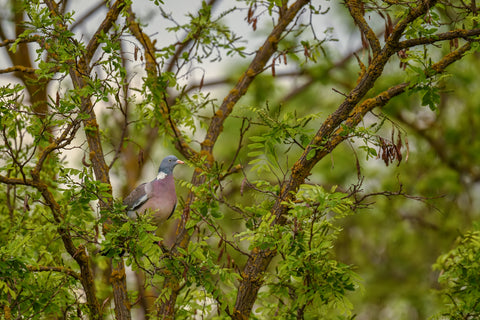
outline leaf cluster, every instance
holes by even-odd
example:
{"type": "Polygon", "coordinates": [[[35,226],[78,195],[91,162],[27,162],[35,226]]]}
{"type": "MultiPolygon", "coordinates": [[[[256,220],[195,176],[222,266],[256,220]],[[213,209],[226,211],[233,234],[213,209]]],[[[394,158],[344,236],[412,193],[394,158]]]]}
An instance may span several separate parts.
{"type": "Polygon", "coordinates": [[[475,230],[467,232],[458,238],[455,248],[440,256],[434,266],[434,269],[441,271],[438,281],[443,286],[440,292],[445,304],[444,310],[440,316],[446,316],[450,319],[477,319],[480,315],[480,284],[478,276],[480,269],[480,233],[475,227],[475,230]]]}

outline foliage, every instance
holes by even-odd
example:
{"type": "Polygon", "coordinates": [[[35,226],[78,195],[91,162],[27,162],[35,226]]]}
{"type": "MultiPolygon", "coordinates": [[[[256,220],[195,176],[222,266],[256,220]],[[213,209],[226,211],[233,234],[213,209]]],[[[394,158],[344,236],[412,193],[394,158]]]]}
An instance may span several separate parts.
{"type": "Polygon", "coordinates": [[[480,317],[480,308],[479,304],[480,294],[480,289],[478,279],[480,251],[480,233],[475,230],[462,235],[458,240],[455,248],[439,257],[436,264],[434,265],[435,269],[441,270],[441,274],[439,278],[439,283],[444,287],[441,292],[446,306],[446,312],[442,315],[452,319],[474,319],[480,317]]]}
{"type": "Polygon", "coordinates": [[[5,22],[15,34],[9,38],[1,25],[0,39],[9,64],[1,67],[0,100],[0,299],[1,319],[104,318],[130,319],[139,309],[147,318],[272,319],[412,319],[433,316],[466,319],[478,317],[478,232],[475,227],[478,182],[479,142],[472,130],[479,125],[477,78],[478,21],[476,4],[425,0],[417,3],[350,0],[324,8],[313,1],[239,1],[227,9],[213,1],[183,11],[164,0],[147,3],[157,18],[150,24],[163,29],[152,33],[146,17],[136,16],[134,1],[102,1],[93,11],[73,10],[71,2],[37,1],[11,1],[5,22]],[[176,170],[179,206],[170,222],[157,226],[148,214],[132,221],[126,217],[122,200],[168,153],[177,153],[189,165],[176,170]],[[342,28],[319,25],[326,18],[343,24],[362,40],[349,52],[336,45],[348,37],[336,31],[342,28]],[[437,295],[428,290],[435,285],[431,266],[435,261],[441,287],[437,295]],[[451,249],[458,230],[465,231],[451,249]],[[446,69],[455,62],[457,70],[446,69]]]}
{"type": "Polygon", "coordinates": [[[280,260],[275,264],[275,272],[266,276],[266,290],[260,294],[261,300],[265,299],[264,306],[255,310],[266,318],[277,317],[284,319],[295,318],[302,316],[309,318],[333,318],[349,313],[352,307],[349,301],[345,296],[348,291],[352,291],[358,288],[358,280],[351,267],[336,260],[331,251],[340,230],[336,221],[351,213],[349,209],[351,203],[344,194],[333,189],[328,192],[317,186],[305,185],[299,190],[298,197],[301,203],[291,203],[289,218],[293,221],[288,225],[275,228],[268,226],[269,219],[267,215],[262,224],[267,222],[267,226],[261,225],[253,232],[249,231],[238,236],[248,237],[251,233],[254,238],[249,242],[259,247],[267,245],[277,248],[280,260]]]}

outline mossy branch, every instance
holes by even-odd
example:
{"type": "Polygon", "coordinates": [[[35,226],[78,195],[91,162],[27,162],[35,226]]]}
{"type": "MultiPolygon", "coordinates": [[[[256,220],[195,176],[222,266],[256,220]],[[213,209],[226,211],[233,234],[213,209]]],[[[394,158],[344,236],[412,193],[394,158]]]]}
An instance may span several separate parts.
{"type": "Polygon", "coordinates": [[[30,271],[35,272],[56,272],[63,273],[72,277],[76,279],[77,280],[81,280],[81,276],[76,272],[70,269],[65,267],[55,266],[39,266],[27,265],[27,269],[30,271]]]}
{"type": "Polygon", "coordinates": [[[350,0],[345,2],[349,10],[351,15],[354,20],[356,25],[359,27],[361,34],[365,37],[369,44],[372,50],[374,56],[380,52],[381,48],[379,40],[374,32],[368,24],[365,19],[364,14],[363,4],[361,0],[350,0]]]}

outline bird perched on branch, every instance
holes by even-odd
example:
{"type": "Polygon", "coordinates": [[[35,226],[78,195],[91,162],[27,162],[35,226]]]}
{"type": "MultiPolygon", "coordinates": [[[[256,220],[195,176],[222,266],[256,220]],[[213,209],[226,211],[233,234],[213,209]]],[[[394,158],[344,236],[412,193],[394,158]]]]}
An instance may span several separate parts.
{"type": "Polygon", "coordinates": [[[124,199],[123,204],[127,206],[127,211],[128,217],[135,219],[139,215],[143,214],[148,210],[152,210],[154,221],[158,224],[168,219],[174,212],[177,202],[177,198],[175,190],[175,186],[173,176],[173,169],[178,164],[184,164],[184,162],[172,155],[171,155],[164,158],[161,163],[156,178],[150,182],[141,184],[137,187],[124,199]]]}
{"type": "MultiPolygon", "coordinates": [[[[184,162],[171,155],[163,159],[160,165],[156,178],[148,183],[144,183],[135,188],[124,200],[123,204],[127,206],[126,210],[128,217],[134,219],[148,211],[152,212],[154,221],[158,226],[162,225],[162,230],[168,229],[168,225],[164,225],[165,221],[170,218],[174,211],[177,203],[177,198],[175,190],[175,186],[173,176],[173,169],[178,164],[184,164],[184,162]]],[[[126,238],[120,237],[116,239],[114,238],[104,242],[109,244],[112,248],[105,248],[100,251],[101,255],[112,257],[116,255],[123,256],[125,252],[125,244],[126,238]]],[[[159,245],[163,246],[162,242],[159,242],[159,245]]]]}

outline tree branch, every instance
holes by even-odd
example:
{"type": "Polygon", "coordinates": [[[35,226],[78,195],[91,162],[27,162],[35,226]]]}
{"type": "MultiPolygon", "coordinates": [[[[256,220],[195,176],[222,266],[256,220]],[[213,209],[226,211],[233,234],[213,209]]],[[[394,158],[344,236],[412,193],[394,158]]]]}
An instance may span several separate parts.
{"type": "Polygon", "coordinates": [[[360,31],[369,43],[373,53],[373,56],[377,55],[381,49],[380,43],[374,31],[370,27],[366,21],[364,17],[363,3],[359,0],[349,0],[345,2],[349,10],[351,15],[354,20],[356,25],[359,27],[360,31]]]}
{"type": "Polygon", "coordinates": [[[72,277],[76,279],[77,280],[81,280],[81,276],[76,272],[70,269],[65,267],[49,266],[39,266],[27,265],[27,269],[30,271],[37,272],[37,271],[42,272],[40,271],[54,272],[58,272],[63,273],[72,277]]]}
{"type": "Polygon", "coordinates": [[[267,63],[275,51],[283,33],[299,12],[309,1],[307,0],[298,0],[287,9],[263,44],[257,52],[252,62],[234,87],[230,91],[213,117],[210,124],[205,138],[201,145],[202,149],[201,155],[206,156],[209,163],[213,162],[213,148],[219,136],[223,129],[223,124],[232,111],[235,105],[238,101],[246,92],[248,88],[257,75],[263,71],[267,63]]]}
{"type": "MultiPolygon", "coordinates": [[[[144,49],[146,62],[145,69],[147,73],[147,76],[157,80],[161,72],[156,61],[155,53],[156,51],[154,44],[150,39],[150,37],[144,33],[135,18],[135,15],[130,5],[127,9],[128,14],[127,19],[128,27],[137,40],[138,40],[144,49]]],[[[169,134],[173,138],[176,149],[186,158],[190,159],[198,156],[197,152],[190,147],[183,137],[174,120],[171,118],[170,111],[165,94],[165,88],[156,88],[155,85],[149,89],[155,94],[163,93],[163,99],[158,107],[159,110],[165,122],[170,130],[169,134]]]]}
{"type": "Polygon", "coordinates": [[[13,72],[30,73],[30,74],[35,73],[35,68],[26,67],[21,65],[16,65],[18,66],[9,67],[4,69],[0,69],[0,74],[10,73],[13,72]]]}
{"type": "Polygon", "coordinates": [[[32,177],[38,177],[40,172],[42,169],[44,163],[52,151],[69,145],[74,138],[76,133],[79,128],[80,122],[80,114],[78,117],[68,124],[68,125],[59,137],[53,140],[48,146],[41,150],[39,157],[38,155],[38,160],[35,166],[31,171],[32,177]]]}
{"type": "Polygon", "coordinates": [[[298,176],[302,181],[318,161],[314,155],[313,158],[310,152],[316,153],[320,151],[319,147],[342,122],[347,119],[350,113],[356,105],[367,93],[373,86],[382,73],[385,66],[391,56],[397,52],[398,42],[408,24],[427,12],[436,2],[436,0],[424,1],[422,4],[415,7],[401,20],[396,24],[385,45],[377,56],[375,56],[365,72],[360,77],[357,85],[349,94],[335,112],[328,116],[316,134],[313,141],[306,149],[301,159],[301,166],[293,167],[293,170],[297,170],[304,171],[300,168],[305,168],[304,177],[298,176]],[[306,155],[310,154],[308,161],[306,155]]]}
{"type": "Polygon", "coordinates": [[[92,38],[89,42],[86,48],[85,59],[89,64],[100,43],[99,40],[101,35],[107,33],[117,19],[121,11],[125,6],[125,0],[117,0],[110,8],[105,18],[97,29],[92,38]]]}
{"type": "Polygon", "coordinates": [[[20,43],[37,42],[39,43],[43,41],[43,38],[38,35],[31,35],[31,36],[21,39],[6,39],[1,42],[0,43],[0,47],[3,47],[8,46],[14,43],[20,43]]]}
{"type": "Polygon", "coordinates": [[[472,37],[480,35],[480,29],[475,29],[468,30],[464,29],[458,29],[449,31],[444,33],[436,34],[431,35],[431,36],[405,40],[398,43],[398,48],[404,49],[420,45],[431,44],[441,41],[463,38],[468,41],[472,37]]]}

